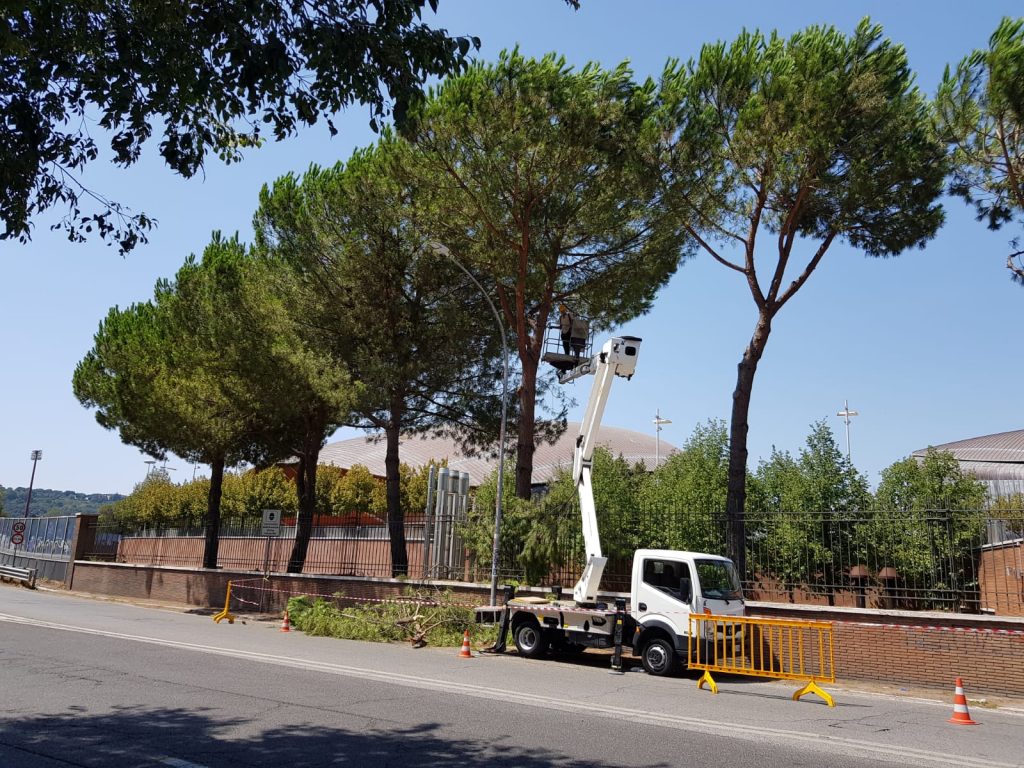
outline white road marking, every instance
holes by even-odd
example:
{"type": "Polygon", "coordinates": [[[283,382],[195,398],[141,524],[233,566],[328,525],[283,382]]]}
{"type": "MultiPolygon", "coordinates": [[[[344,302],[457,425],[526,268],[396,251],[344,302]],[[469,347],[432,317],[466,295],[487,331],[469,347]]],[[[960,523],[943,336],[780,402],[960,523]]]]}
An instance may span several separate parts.
{"type": "MultiPolygon", "coordinates": [[[[871,743],[824,734],[812,734],[731,722],[727,723],[604,705],[591,705],[568,699],[561,699],[444,680],[439,680],[318,661],[291,659],[262,653],[135,635],[24,618],[0,613],[0,621],[37,627],[99,636],[204,653],[287,667],[357,678],[407,687],[531,706],[546,709],[577,713],[719,736],[759,741],[771,738],[814,747],[820,752],[822,742],[841,748],[848,754],[878,758],[894,762],[913,761],[920,766],[952,766],[956,768],[1020,768],[1021,763],[1005,763],[888,744],[871,743]]],[[[187,763],[178,768],[189,768],[187,763]]]]}

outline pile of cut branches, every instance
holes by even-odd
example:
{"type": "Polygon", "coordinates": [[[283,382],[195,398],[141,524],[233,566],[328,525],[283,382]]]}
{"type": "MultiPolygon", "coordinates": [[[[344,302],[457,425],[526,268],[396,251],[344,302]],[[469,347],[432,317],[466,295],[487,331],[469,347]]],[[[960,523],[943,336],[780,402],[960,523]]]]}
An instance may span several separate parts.
{"type": "Polygon", "coordinates": [[[464,631],[469,630],[478,642],[487,642],[494,633],[493,628],[476,627],[472,608],[455,602],[450,591],[408,588],[400,599],[359,603],[358,599],[337,592],[332,601],[321,598],[297,597],[290,599],[288,605],[289,617],[295,628],[312,635],[381,642],[409,641],[415,648],[430,645],[442,647],[461,645],[464,631]]]}

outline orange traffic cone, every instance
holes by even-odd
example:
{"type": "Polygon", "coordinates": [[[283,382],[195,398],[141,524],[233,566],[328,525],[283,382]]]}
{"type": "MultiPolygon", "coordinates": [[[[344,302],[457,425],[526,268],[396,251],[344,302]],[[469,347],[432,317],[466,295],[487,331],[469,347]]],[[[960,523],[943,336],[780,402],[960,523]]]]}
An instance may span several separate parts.
{"type": "Polygon", "coordinates": [[[461,649],[459,655],[460,658],[473,658],[471,650],[468,630],[464,630],[464,637],[461,649]]]}
{"type": "Polygon", "coordinates": [[[288,612],[286,609],[284,612],[283,621],[282,625],[280,629],[281,632],[290,632],[290,624],[288,612]]]}
{"type": "Polygon", "coordinates": [[[961,678],[956,678],[955,684],[954,707],[954,711],[952,717],[947,721],[954,724],[967,725],[976,725],[978,723],[972,719],[969,712],[961,678]]]}

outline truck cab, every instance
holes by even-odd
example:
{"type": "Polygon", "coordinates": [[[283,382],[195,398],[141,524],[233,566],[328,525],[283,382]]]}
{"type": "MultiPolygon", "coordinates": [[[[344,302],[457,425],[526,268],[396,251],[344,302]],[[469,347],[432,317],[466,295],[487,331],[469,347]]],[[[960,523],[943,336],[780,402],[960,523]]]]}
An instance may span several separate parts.
{"type": "Polygon", "coordinates": [[[634,652],[640,656],[648,672],[657,675],[668,674],[676,664],[676,658],[686,659],[688,645],[689,617],[692,612],[705,612],[723,616],[744,614],[744,602],[736,569],[731,560],[715,555],[674,550],[642,549],[635,552],[632,569],[630,610],[637,624],[635,636],[632,643],[634,652]]]}

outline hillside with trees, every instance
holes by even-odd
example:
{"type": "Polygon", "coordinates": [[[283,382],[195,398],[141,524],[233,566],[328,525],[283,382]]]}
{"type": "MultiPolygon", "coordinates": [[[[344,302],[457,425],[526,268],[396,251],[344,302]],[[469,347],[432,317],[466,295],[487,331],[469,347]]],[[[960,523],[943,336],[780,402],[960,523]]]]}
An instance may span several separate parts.
{"type": "MultiPolygon", "coordinates": [[[[84,494],[79,492],[33,488],[30,513],[32,517],[47,516],[72,516],[78,514],[97,514],[102,507],[124,498],[122,494],[84,494]]],[[[0,516],[16,517],[24,515],[28,492],[26,487],[12,488],[0,487],[0,496],[2,500],[0,507],[0,516]]]]}

